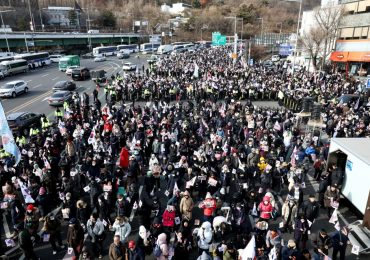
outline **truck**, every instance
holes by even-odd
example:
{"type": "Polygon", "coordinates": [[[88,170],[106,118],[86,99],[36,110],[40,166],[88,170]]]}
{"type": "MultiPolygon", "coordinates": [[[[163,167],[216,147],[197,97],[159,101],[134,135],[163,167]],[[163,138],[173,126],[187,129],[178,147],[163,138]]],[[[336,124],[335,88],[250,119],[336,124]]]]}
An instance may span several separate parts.
{"type": "Polygon", "coordinates": [[[370,138],[332,138],[330,144],[329,153],[327,161],[327,166],[328,168],[335,164],[344,172],[344,178],[341,193],[363,216],[363,220],[358,220],[348,225],[350,229],[349,239],[353,245],[359,246],[359,254],[366,254],[370,253],[370,171],[370,138]]]}
{"type": "Polygon", "coordinates": [[[77,55],[66,55],[68,56],[61,57],[59,60],[59,70],[62,71],[66,71],[68,67],[73,66],[80,66],[80,57],[77,55]]]}

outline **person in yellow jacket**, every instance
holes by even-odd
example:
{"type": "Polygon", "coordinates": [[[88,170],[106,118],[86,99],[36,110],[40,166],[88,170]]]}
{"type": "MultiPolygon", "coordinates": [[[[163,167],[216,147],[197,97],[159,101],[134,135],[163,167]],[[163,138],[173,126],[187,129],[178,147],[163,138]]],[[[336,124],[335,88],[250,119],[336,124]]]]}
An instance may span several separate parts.
{"type": "Polygon", "coordinates": [[[60,121],[63,117],[63,113],[58,107],[54,113],[56,121],[57,120],[59,120],[60,118],[60,121]]]}
{"type": "Polygon", "coordinates": [[[31,138],[37,136],[39,133],[39,129],[37,128],[32,127],[30,130],[29,134],[31,138]]]}
{"type": "Polygon", "coordinates": [[[0,159],[1,159],[11,156],[11,154],[7,152],[3,149],[0,149],[0,159]]]}
{"type": "Polygon", "coordinates": [[[26,137],[23,135],[18,136],[16,138],[16,143],[19,145],[17,146],[23,147],[26,143],[26,137]]]}
{"type": "Polygon", "coordinates": [[[49,120],[46,116],[42,116],[40,120],[41,120],[41,124],[42,130],[43,132],[47,131],[48,127],[52,126],[51,125],[50,121],[49,120]]]}
{"type": "Polygon", "coordinates": [[[260,161],[257,165],[260,171],[261,172],[262,172],[266,169],[267,165],[266,161],[265,163],[265,159],[264,157],[260,157],[260,161]]]}

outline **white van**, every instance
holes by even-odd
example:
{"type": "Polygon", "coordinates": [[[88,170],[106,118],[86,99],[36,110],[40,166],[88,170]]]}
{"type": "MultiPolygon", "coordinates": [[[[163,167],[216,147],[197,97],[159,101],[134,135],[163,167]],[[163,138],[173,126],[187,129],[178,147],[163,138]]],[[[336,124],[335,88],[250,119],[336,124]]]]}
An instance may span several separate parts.
{"type": "Polygon", "coordinates": [[[159,55],[163,54],[167,54],[173,51],[173,47],[174,49],[173,45],[162,45],[158,47],[157,54],[159,55]]]}
{"type": "Polygon", "coordinates": [[[63,55],[55,54],[49,56],[52,63],[58,63],[61,57],[62,59],[63,55]]]}

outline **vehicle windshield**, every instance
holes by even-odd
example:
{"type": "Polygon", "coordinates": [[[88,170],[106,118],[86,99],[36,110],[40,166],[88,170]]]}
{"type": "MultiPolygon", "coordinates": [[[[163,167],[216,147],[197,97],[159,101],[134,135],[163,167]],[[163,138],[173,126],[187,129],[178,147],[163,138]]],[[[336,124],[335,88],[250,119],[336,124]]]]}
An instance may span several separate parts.
{"type": "Polygon", "coordinates": [[[52,98],[59,98],[64,97],[64,93],[54,93],[52,96],[52,98]]]}
{"type": "Polygon", "coordinates": [[[0,87],[3,89],[10,89],[14,87],[14,85],[12,84],[6,83],[8,84],[6,84],[0,87]]]}
{"type": "Polygon", "coordinates": [[[61,60],[58,62],[62,65],[64,65],[68,64],[68,61],[67,60],[61,60]]]}
{"type": "Polygon", "coordinates": [[[63,87],[64,86],[66,82],[64,81],[60,81],[58,82],[53,86],[56,87],[63,87]]]}

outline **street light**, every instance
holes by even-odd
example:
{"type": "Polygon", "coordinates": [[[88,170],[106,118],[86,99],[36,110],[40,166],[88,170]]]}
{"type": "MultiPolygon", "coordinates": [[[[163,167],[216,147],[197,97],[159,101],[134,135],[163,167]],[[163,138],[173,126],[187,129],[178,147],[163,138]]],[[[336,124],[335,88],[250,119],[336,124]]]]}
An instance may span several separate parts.
{"type": "Polygon", "coordinates": [[[80,8],[83,10],[87,10],[87,18],[89,19],[85,20],[88,22],[88,32],[87,30],[88,38],[88,46],[90,52],[92,47],[91,44],[91,40],[90,33],[89,33],[91,29],[91,21],[94,21],[90,19],[89,10],[89,8],[80,8]]]}
{"type": "Polygon", "coordinates": [[[257,20],[261,20],[261,31],[260,36],[261,46],[262,44],[263,30],[263,18],[259,17],[261,18],[257,18],[257,20]]]}
{"type": "Polygon", "coordinates": [[[298,18],[297,25],[296,33],[295,46],[294,54],[293,58],[293,62],[292,75],[294,75],[295,65],[297,52],[298,42],[299,28],[299,24],[301,15],[302,7],[302,2],[303,0],[298,1],[300,2],[298,18]]]}
{"type": "Polygon", "coordinates": [[[8,51],[9,53],[10,51],[10,49],[8,39],[7,34],[5,30],[5,25],[3,19],[2,13],[10,12],[14,12],[16,10],[3,10],[5,11],[0,11],[0,14],[2,25],[4,32],[4,36],[5,38],[8,51]]]}

